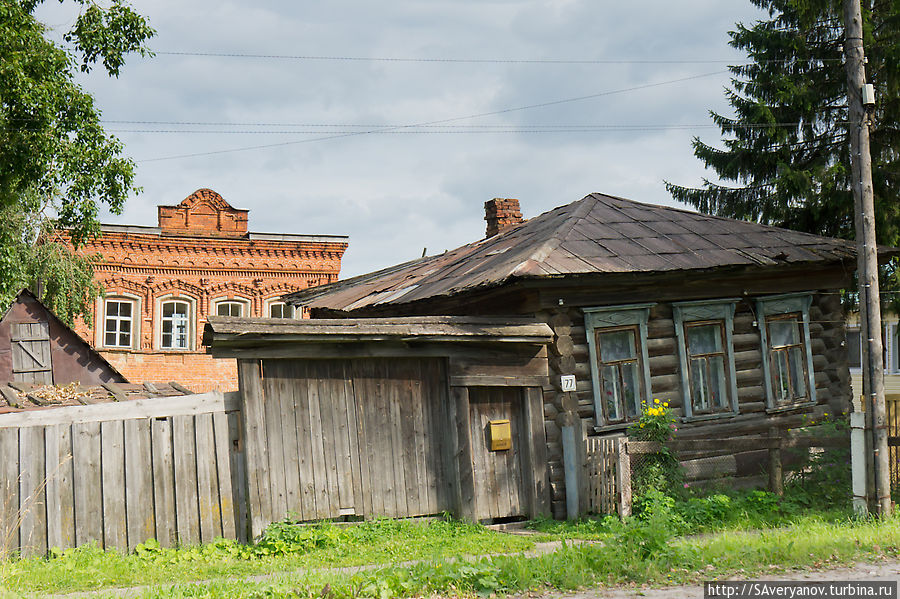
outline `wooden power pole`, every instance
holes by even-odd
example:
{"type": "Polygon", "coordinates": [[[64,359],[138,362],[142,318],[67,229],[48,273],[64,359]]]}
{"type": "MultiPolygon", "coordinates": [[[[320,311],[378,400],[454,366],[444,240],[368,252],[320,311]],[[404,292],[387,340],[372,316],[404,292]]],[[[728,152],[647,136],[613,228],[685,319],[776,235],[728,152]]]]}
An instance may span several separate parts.
{"type": "Polygon", "coordinates": [[[849,119],[848,126],[851,154],[851,172],[854,201],[855,226],[858,261],[858,276],[861,330],[864,342],[863,363],[863,400],[867,414],[867,424],[871,422],[876,503],[874,507],[877,514],[884,516],[890,514],[891,508],[889,462],[883,370],[883,352],[874,203],[869,135],[869,109],[874,106],[874,94],[866,83],[863,29],[860,0],[843,0],[845,27],[844,52],[848,86],[849,119]]]}

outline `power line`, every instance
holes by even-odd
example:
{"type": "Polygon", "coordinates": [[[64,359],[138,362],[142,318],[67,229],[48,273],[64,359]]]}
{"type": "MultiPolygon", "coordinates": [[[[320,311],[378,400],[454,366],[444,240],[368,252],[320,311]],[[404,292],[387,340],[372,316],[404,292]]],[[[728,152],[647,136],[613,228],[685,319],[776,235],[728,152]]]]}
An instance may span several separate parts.
{"type": "Polygon", "coordinates": [[[393,127],[385,129],[373,129],[330,135],[308,139],[212,151],[177,155],[140,160],[136,162],[152,162],[221,154],[246,151],[336,139],[346,137],[364,135],[389,130],[393,130],[443,124],[474,118],[504,114],[531,109],[558,105],[640,90],[658,87],[722,74],[729,72],[720,70],[713,72],[695,75],[669,80],[570,98],[493,111],[393,127]]]}
{"type": "Polygon", "coordinates": [[[154,55],[228,58],[320,61],[419,63],[501,64],[575,65],[681,64],[730,64],[737,65],[769,63],[816,62],[840,62],[841,58],[829,59],[809,59],[802,61],[795,59],[779,59],[752,61],[737,61],[726,59],[505,59],[483,58],[456,58],[438,57],[434,58],[416,57],[382,57],[266,54],[227,52],[174,51],[155,50],[154,55]]]}

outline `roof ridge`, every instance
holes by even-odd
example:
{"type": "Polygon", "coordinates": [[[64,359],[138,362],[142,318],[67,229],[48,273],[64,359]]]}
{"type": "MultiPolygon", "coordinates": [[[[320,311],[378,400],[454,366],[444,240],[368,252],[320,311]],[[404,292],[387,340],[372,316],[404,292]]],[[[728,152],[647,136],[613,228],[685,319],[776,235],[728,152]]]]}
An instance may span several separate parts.
{"type": "Polygon", "coordinates": [[[732,223],[737,223],[743,226],[751,225],[752,226],[763,227],[776,232],[784,232],[816,238],[820,240],[825,239],[832,241],[848,243],[853,243],[849,240],[811,233],[774,225],[758,222],[712,214],[705,213],[680,207],[638,201],[602,193],[603,192],[593,192],[589,196],[602,196],[608,198],[642,206],[646,206],[652,209],[658,209],[677,212],[691,216],[698,217],[709,218],[732,223]]]}

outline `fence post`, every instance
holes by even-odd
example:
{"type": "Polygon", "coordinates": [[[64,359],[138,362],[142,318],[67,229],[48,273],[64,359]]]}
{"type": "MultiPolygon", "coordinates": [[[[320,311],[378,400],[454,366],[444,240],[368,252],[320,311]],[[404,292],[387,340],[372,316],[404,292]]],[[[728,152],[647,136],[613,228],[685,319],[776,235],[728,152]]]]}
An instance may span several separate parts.
{"type": "Polygon", "coordinates": [[[562,427],[561,434],[563,453],[564,476],[566,493],[566,509],[567,519],[572,520],[577,519],[582,512],[584,489],[583,481],[585,476],[585,443],[582,425],[576,414],[573,418],[568,418],[566,424],[562,427]]]}
{"type": "Polygon", "coordinates": [[[865,516],[868,512],[868,507],[866,491],[867,484],[866,479],[865,423],[865,412],[852,412],[850,417],[851,434],[850,432],[852,488],[854,513],[865,516]]]}
{"type": "Polygon", "coordinates": [[[769,490],[779,496],[783,495],[783,474],[781,448],[781,439],[779,435],[779,431],[777,427],[771,427],[768,432],[769,440],[769,490]]]}
{"type": "Polygon", "coordinates": [[[632,501],[631,474],[630,457],[627,447],[628,441],[627,437],[620,437],[615,439],[616,455],[616,489],[617,509],[619,516],[623,519],[631,515],[632,501]]]}

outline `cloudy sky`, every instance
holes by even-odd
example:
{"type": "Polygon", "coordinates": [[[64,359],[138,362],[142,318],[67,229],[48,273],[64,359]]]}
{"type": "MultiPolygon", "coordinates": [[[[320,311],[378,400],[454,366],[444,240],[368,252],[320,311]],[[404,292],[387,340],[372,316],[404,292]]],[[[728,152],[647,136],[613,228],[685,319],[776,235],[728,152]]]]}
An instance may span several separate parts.
{"type": "MultiPolygon", "coordinates": [[[[739,20],[748,23],[763,16],[744,0],[633,0],[629,3],[591,0],[469,0],[312,1],[143,0],[134,4],[159,33],[152,41],[155,58],[132,57],[117,80],[91,74],[82,80],[102,111],[106,127],[123,141],[128,155],[136,160],[143,193],[129,201],[122,216],[103,214],[103,222],[155,225],[157,204],[176,204],[199,187],[213,188],[235,207],[249,209],[251,231],[350,235],[342,276],[350,276],[455,247],[484,236],[483,202],[494,197],[519,197],[526,218],[599,191],[650,203],[673,204],[662,182],[696,184],[706,174],[689,149],[692,135],[714,143],[720,137],[707,116],[708,110],[728,111],[722,91],[728,82],[727,64],[746,59],[727,45],[727,33],[739,20]]],[[[38,16],[61,33],[72,21],[71,7],[48,3],[38,16]]]]}

